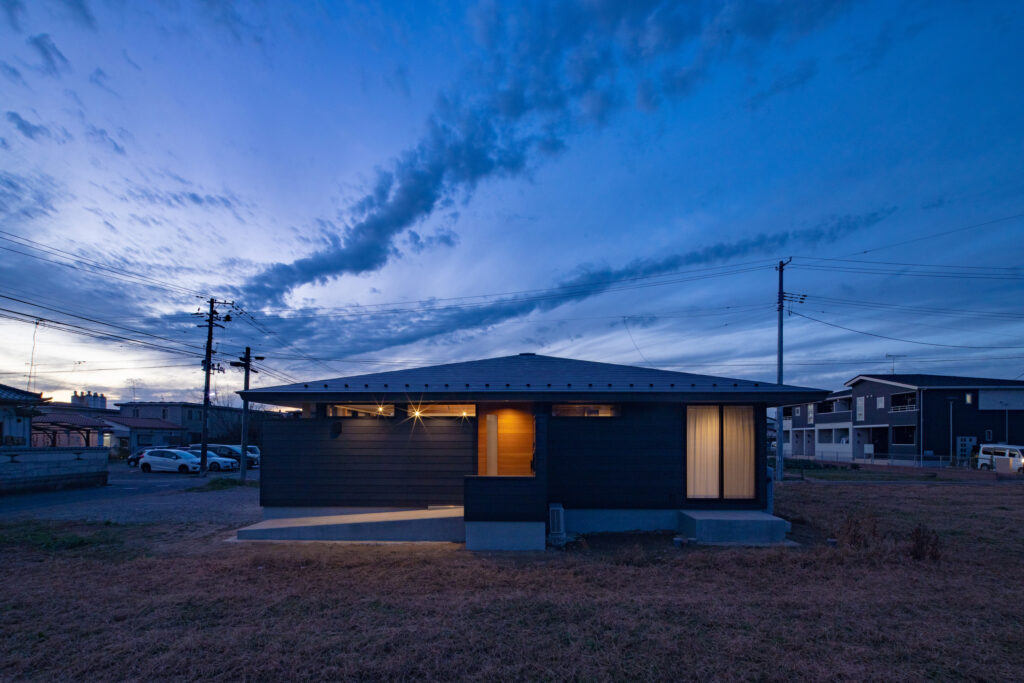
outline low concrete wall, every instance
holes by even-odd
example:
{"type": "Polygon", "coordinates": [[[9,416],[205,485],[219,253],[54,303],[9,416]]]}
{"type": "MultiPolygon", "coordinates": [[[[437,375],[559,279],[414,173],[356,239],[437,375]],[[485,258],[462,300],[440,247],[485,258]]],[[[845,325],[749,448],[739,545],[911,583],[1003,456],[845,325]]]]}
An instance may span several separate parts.
{"type": "Polygon", "coordinates": [[[0,449],[0,493],[6,493],[97,486],[106,485],[108,476],[108,447],[63,447],[53,448],[9,447],[0,449]]]}
{"type": "Polygon", "coordinates": [[[509,550],[521,551],[536,550],[541,551],[546,549],[545,522],[467,522],[465,524],[465,537],[466,549],[476,551],[509,550]]]}
{"type": "Polygon", "coordinates": [[[636,531],[652,531],[677,530],[678,520],[678,510],[674,509],[663,510],[653,509],[565,509],[565,523],[566,531],[571,534],[610,533],[618,533],[636,531]]]}

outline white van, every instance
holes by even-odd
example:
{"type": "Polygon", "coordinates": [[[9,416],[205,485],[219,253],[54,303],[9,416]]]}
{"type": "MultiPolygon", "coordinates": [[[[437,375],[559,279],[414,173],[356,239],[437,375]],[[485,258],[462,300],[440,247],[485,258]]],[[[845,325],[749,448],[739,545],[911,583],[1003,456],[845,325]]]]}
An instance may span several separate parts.
{"type": "Polygon", "coordinates": [[[976,468],[983,470],[994,470],[998,472],[1017,472],[1024,473],[1024,446],[1001,444],[984,444],[979,447],[976,459],[976,468]]]}

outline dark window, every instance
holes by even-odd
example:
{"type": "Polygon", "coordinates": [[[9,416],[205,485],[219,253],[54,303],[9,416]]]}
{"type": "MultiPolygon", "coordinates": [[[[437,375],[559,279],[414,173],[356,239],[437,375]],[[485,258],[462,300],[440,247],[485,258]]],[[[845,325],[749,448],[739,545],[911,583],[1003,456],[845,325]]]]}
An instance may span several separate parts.
{"type": "Polygon", "coordinates": [[[908,411],[917,409],[917,396],[915,392],[907,392],[909,393],[892,394],[890,412],[897,412],[908,411]]]}
{"type": "Polygon", "coordinates": [[[791,407],[784,407],[783,410],[783,418],[791,418],[793,415],[793,408],[791,407]]]}
{"type": "Polygon", "coordinates": [[[892,443],[895,445],[914,445],[916,442],[916,426],[894,426],[892,429],[892,443]]]}
{"type": "Polygon", "coordinates": [[[552,406],[552,416],[559,417],[616,417],[620,415],[619,405],[603,404],[557,404],[552,406]]]}

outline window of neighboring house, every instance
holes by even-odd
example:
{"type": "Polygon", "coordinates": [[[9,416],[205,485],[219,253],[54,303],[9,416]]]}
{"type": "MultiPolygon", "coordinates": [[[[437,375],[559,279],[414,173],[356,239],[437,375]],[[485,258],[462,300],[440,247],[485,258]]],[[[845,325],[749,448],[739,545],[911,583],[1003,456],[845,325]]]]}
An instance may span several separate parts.
{"type": "Polygon", "coordinates": [[[839,428],[835,430],[834,437],[834,442],[838,444],[848,444],[850,435],[848,428],[839,428]]]}
{"type": "Polygon", "coordinates": [[[694,499],[751,499],[755,497],[755,427],[753,406],[687,405],[686,422],[686,497],[694,499]]]}
{"type": "Polygon", "coordinates": [[[616,417],[620,415],[620,409],[618,405],[602,404],[556,404],[552,406],[552,416],[559,417],[616,417]]]}
{"type": "Polygon", "coordinates": [[[801,416],[801,407],[796,405],[793,409],[793,415],[798,417],[801,416]]]}
{"type": "Polygon", "coordinates": [[[881,410],[885,408],[885,396],[880,396],[876,398],[876,409],[881,410]]]}
{"type": "Polygon", "coordinates": [[[785,407],[783,407],[783,417],[784,419],[793,417],[793,408],[789,406],[785,407]]]}
{"type": "Polygon", "coordinates": [[[790,433],[788,430],[784,430],[783,433],[783,438],[782,440],[784,444],[786,444],[790,443],[790,433]]]}
{"type": "Polygon", "coordinates": [[[819,430],[817,434],[818,438],[817,441],[819,444],[829,444],[833,443],[833,434],[832,430],[819,430]]]}
{"type": "Polygon", "coordinates": [[[993,440],[993,430],[989,429],[985,429],[985,441],[989,442],[993,440]]]}
{"type": "Polygon", "coordinates": [[[917,410],[917,396],[916,392],[905,392],[891,395],[890,412],[896,412],[917,410]]]}
{"type": "Polygon", "coordinates": [[[815,410],[815,404],[808,404],[807,409],[807,420],[808,424],[814,424],[815,410]]]}
{"type": "Polygon", "coordinates": [[[162,419],[167,419],[167,412],[168,412],[166,408],[165,408],[161,410],[161,415],[162,419]]]}
{"type": "Polygon", "coordinates": [[[133,408],[132,413],[133,413],[133,417],[139,417],[139,409],[137,408],[133,408]]]}
{"type": "Polygon", "coordinates": [[[965,403],[969,405],[973,403],[973,397],[972,393],[969,392],[965,394],[965,403]]]}
{"type": "Polygon", "coordinates": [[[892,427],[892,443],[895,445],[914,445],[916,442],[916,426],[896,426],[892,427]]]}
{"type": "Polygon", "coordinates": [[[330,417],[368,417],[372,416],[383,417],[393,417],[395,413],[395,406],[392,404],[350,404],[346,405],[331,405],[327,407],[327,415],[330,417]]]}

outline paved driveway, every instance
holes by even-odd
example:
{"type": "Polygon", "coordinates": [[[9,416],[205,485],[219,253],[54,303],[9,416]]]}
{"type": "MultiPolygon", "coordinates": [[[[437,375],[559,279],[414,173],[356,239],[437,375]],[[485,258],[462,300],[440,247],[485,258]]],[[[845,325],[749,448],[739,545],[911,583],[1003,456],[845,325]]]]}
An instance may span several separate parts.
{"type": "MultiPolygon", "coordinates": [[[[254,487],[239,487],[220,491],[190,492],[186,491],[217,477],[237,477],[237,474],[211,475],[206,479],[174,473],[145,473],[121,463],[111,463],[108,485],[104,487],[0,496],[0,520],[31,519],[110,521],[117,523],[209,522],[227,525],[241,525],[261,520],[261,510],[258,504],[258,489],[254,487]]],[[[248,473],[249,480],[259,480],[259,469],[248,473]]]]}

